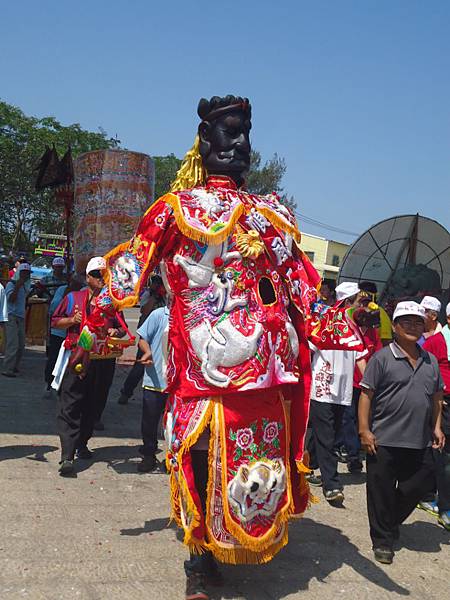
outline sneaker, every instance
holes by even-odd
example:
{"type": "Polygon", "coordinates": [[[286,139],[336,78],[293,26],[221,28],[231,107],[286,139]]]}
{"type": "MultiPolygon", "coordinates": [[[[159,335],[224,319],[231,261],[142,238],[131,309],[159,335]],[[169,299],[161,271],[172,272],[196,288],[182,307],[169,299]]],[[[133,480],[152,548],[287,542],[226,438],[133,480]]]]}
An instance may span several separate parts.
{"type": "Polygon", "coordinates": [[[141,473],[145,473],[154,471],[156,469],[157,465],[157,461],[155,455],[150,455],[152,456],[144,456],[141,461],[137,466],[137,471],[141,473]]]}
{"type": "Polygon", "coordinates": [[[312,473],[305,475],[306,479],[311,486],[318,486],[318,487],[322,486],[322,479],[321,475],[315,475],[314,472],[310,472],[312,473]]]}
{"type": "Polygon", "coordinates": [[[207,594],[205,584],[205,575],[198,573],[194,573],[188,576],[187,575],[185,600],[210,600],[210,596],[207,594]]]}
{"type": "Polygon", "coordinates": [[[83,446],[85,447],[78,448],[75,455],[77,459],[82,459],[87,460],[92,458],[94,453],[93,452],[89,450],[87,446],[83,446]]]}
{"type": "Polygon", "coordinates": [[[349,473],[355,474],[360,473],[362,472],[363,468],[363,463],[359,460],[353,460],[348,463],[347,466],[349,473]]]}
{"type": "Polygon", "coordinates": [[[332,490],[324,490],[324,496],[327,501],[331,504],[342,504],[345,498],[342,490],[336,489],[332,490]]]}
{"type": "Polygon", "coordinates": [[[444,511],[439,513],[438,522],[448,531],[450,531],[450,510],[446,511],[444,511]]]}
{"type": "Polygon", "coordinates": [[[339,462],[344,463],[344,464],[348,462],[348,453],[345,447],[343,446],[342,446],[334,451],[337,457],[339,462]]]}
{"type": "Polygon", "coordinates": [[[394,556],[394,552],[391,550],[383,548],[374,548],[373,553],[374,551],[374,556],[375,560],[381,563],[386,564],[392,564],[394,556]]]}
{"type": "Polygon", "coordinates": [[[101,420],[99,420],[95,422],[94,426],[94,430],[97,431],[103,431],[105,430],[105,426],[101,420]]]}
{"type": "Polygon", "coordinates": [[[74,472],[74,464],[73,460],[71,460],[65,459],[60,462],[59,470],[59,474],[62,476],[69,476],[73,474],[74,472]]]}
{"type": "Polygon", "coordinates": [[[435,501],[428,502],[422,501],[416,507],[436,517],[439,517],[439,512],[437,504],[437,502],[435,501]]]}
{"type": "Polygon", "coordinates": [[[13,378],[17,377],[15,376],[17,375],[13,372],[5,372],[7,371],[3,372],[2,371],[2,375],[6,377],[13,378]]]}
{"type": "Polygon", "coordinates": [[[121,394],[118,400],[118,404],[123,405],[124,405],[128,404],[129,400],[129,398],[122,393],[121,394]]]}

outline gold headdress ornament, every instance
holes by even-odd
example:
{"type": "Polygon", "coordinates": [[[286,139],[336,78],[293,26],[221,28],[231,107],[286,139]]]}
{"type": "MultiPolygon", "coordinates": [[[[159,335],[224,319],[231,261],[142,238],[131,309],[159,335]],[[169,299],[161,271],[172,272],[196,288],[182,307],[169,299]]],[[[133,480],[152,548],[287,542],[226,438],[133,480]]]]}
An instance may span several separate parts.
{"type": "Polygon", "coordinates": [[[193,147],[187,152],[178,171],[175,180],[171,183],[170,192],[174,192],[194,187],[203,185],[206,183],[207,173],[203,166],[202,160],[199,149],[200,140],[197,134],[193,147]]]}

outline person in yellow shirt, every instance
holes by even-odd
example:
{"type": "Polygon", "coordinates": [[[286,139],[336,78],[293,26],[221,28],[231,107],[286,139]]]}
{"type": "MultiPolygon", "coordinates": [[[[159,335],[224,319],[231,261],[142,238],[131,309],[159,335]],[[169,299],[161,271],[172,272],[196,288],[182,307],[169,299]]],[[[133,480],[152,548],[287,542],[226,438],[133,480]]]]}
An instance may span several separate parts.
{"type": "MultiPolygon", "coordinates": [[[[392,324],[390,318],[386,312],[383,307],[379,306],[380,316],[380,323],[379,334],[381,341],[384,346],[388,345],[392,340],[392,324]]],[[[369,294],[372,296],[372,301],[375,302],[377,301],[377,287],[375,283],[370,281],[361,281],[359,285],[360,290],[369,294]]]]}

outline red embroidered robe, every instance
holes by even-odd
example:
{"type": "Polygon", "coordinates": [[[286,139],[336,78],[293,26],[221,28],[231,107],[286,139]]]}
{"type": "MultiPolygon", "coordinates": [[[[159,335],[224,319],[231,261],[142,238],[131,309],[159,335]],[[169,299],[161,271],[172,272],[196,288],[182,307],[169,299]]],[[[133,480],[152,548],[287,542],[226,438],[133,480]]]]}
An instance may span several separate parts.
{"type": "Polygon", "coordinates": [[[165,195],[153,204],[144,216],[133,239],[107,254],[110,293],[116,306],[123,308],[137,302],[140,286],[158,262],[171,296],[168,343],[167,390],[171,395],[167,420],[173,515],[185,531],[185,541],[191,548],[212,550],[216,557],[225,562],[263,562],[270,559],[287,541],[287,521],[290,516],[303,514],[310,495],[304,476],[303,445],[309,410],[310,365],[307,335],[313,335],[315,345],[361,349],[361,343],[342,311],[326,311],[321,315],[311,313],[311,306],[317,298],[318,274],[299,248],[300,236],[291,212],[280,203],[276,195],[257,196],[238,189],[230,178],[208,177],[206,186],[165,195]],[[195,486],[189,450],[208,427],[210,431],[208,496],[205,516],[195,486]]]}

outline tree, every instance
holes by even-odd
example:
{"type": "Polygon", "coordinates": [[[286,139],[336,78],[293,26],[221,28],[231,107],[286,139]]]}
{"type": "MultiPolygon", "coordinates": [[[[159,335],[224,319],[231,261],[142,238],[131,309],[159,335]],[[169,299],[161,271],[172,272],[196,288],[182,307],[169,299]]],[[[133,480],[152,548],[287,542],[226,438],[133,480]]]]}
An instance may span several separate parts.
{"type": "Polygon", "coordinates": [[[37,192],[34,187],[36,174],[35,169],[46,146],[54,145],[59,154],[63,154],[71,144],[73,157],[86,151],[116,147],[118,142],[108,137],[105,131],[93,132],[82,129],[79,124],[64,126],[53,117],[38,118],[26,116],[19,108],[0,100],[0,246],[26,250],[30,248],[33,240],[38,232],[63,233],[64,227],[61,207],[56,205],[53,191],[37,192]]]}
{"type": "Polygon", "coordinates": [[[171,184],[175,178],[182,161],[173,154],[170,154],[166,156],[157,156],[153,157],[155,168],[155,199],[157,199],[168,192],[171,184]]]}
{"type": "Polygon", "coordinates": [[[261,166],[261,156],[258,151],[252,150],[251,155],[250,171],[247,180],[247,188],[251,193],[263,195],[273,192],[279,194],[281,202],[294,211],[296,207],[296,203],[293,195],[289,198],[283,189],[281,183],[287,167],[284,159],[279,157],[275,152],[273,157],[261,166]]]}

